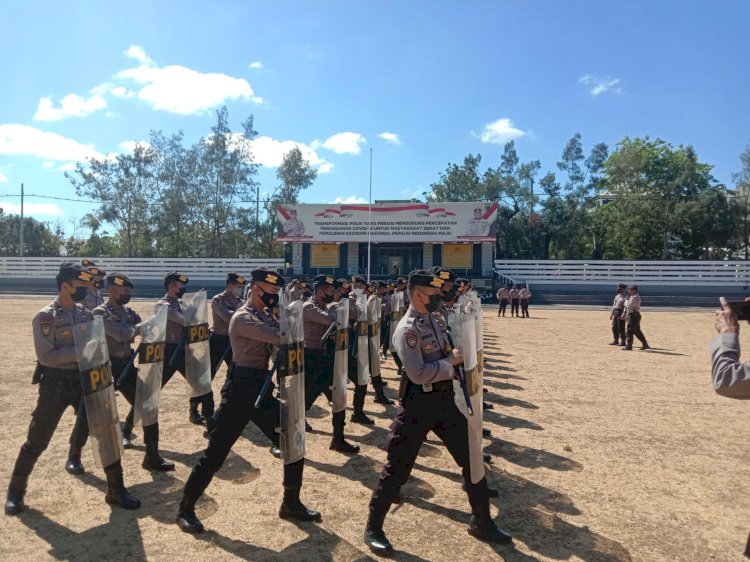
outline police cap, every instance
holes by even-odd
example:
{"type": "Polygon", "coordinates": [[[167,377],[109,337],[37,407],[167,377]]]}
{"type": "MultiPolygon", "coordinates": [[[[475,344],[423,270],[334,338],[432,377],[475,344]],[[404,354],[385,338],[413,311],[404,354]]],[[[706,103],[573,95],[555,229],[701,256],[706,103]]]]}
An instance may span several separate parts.
{"type": "Polygon", "coordinates": [[[107,282],[107,286],[124,287],[134,288],[134,285],[130,279],[124,274],[115,272],[110,274],[106,276],[107,282]]]}
{"type": "Polygon", "coordinates": [[[621,284],[618,284],[618,289],[625,289],[626,287],[627,286],[623,283],[619,283],[621,284]]]}
{"type": "Polygon", "coordinates": [[[88,259],[84,259],[82,260],[81,261],[81,265],[86,268],[95,267],[96,265],[97,264],[93,261],[88,259]]]}
{"type": "Polygon", "coordinates": [[[93,275],[97,277],[105,277],[107,273],[103,270],[95,266],[90,266],[86,268],[88,269],[88,271],[93,275]]]}
{"type": "Polygon", "coordinates": [[[246,285],[246,278],[236,273],[230,273],[232,272],[228,273],[227,272],[227,276],[226,283],[234,283],[240,285],[246,285]]]}
{"type": "Polygon", "coordinates": [[[628,286],[628,289],[633,289],[637,291],[638,290],[638,286],[636,284],[632,284],[628,286]]]}
{"type": "Polygon", "coordinates": [[[175,271],[176,272],[171,272],[167,274],[164,278],[164,286],[172,282],[181,282],[187,284],[189,280],[188,276],[175,271]]]}
{"type": "Polygon", "coordinates": [[[450,270],[439,266],[435,266],[429,270],[434,273],[434,274],[445,282],[454,282],[456,278],[455,274],[450,270]]]}
{"type": "Polygon", "coordinates": [[[399,277],[397,280],[397,285],[406,284],[407,281],[406,278],[403,277],[399,277]]]}
{"type": "Polygon", "coordinates": [[[441,289],[445,281],[436,275],[434,272],[425,270],[415,270],[410,273],[408,283],[409,289],[420,286],[437,288],[441,289]]]}
{"type": "Polygon", "coordinates": [[[337,281],[337,288],[342,288],[346,290],[350,290],[351,284],[349,280],[345,278],[339,278],[337,281]]]}
{"type": "Polygon", "coordinates": [[[336,279],[331,275],[317,275],[313,280],[313,288],[316,289],[323,286],[327,286],[336,287],[336,279]]]}
{"type": "Polygon", "coordinates": [[[275,270],[268,268],[258,268],[251,271],[251,279],[254,281],[263,282],[278,286],[283,287],[285,283],[285,279],[275,270]]]}
{"type": "Polygon", "coordinates": [[[65,262],[61,264],[59,272],[57,275],[57,280],[59,283],[71,281],[77,279],[87,282],[91,282],[93,278],[92,274],[86,267],[74,262],[65,262]]]}
{"type": "Polygon", "coordinates": [[[366,284],[367,282],[366,280],[363,276],[359,275],[355,275],[353,276],[352,277],[352,283],[359,283],[366,284]]]}

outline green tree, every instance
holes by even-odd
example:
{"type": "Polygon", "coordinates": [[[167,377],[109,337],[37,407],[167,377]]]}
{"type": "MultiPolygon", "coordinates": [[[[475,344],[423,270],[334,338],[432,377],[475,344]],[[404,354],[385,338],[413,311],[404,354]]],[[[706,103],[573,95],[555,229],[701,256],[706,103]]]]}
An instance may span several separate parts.
{"type": "Polygon", "coordinates": [[[741,246],[744,251],[744,259],[750,259],[750,151],[750,145],[748,145],[740,155],[740,159],[742,166],[741,171],[733,175],[733,179],[736,185],[733,196],[733,205],[736,210],[739,227],[741,234],[741,246]]]}

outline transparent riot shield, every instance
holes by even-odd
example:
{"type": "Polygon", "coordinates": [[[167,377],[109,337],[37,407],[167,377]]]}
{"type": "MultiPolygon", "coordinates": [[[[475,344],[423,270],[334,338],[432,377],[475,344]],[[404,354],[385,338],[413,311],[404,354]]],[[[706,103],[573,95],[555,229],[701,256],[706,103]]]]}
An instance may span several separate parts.
{"type": "Polygon", "coordinates": [[[367,385],[370,375],[369,347],[368,334],[368,315],[367,296],[363,294],[358,297],[356,301],[357,319],[356,325],[357,337],[357,382],[359,386],[367,385]]]}
{"type": "Polygon", "coordinates": [[[185,354],[185,373],[189,398],[203,396],[211,391],[211,376],[208,317],[207,294],[204,289],[195,293],[187,293],[182,298],[184,306],[182,312],[184,320],[183,335],[185,354]]]}
{"type": "Polygon", "coordinates": [[[348,373],[348,358],[349,320],[349,302],[346,298],[337,308],[337,316],[335,336],[335,351],[333,377],[332,398],[333,404],[332,408],[334,413],[345,411],[346,405],[348,373]]]}
{"type": "Polygon", "coordinates": [[[392,296],[391,303],[389,334],[388,333],[389,342],[393,342],[393,337],[396,331],[399,322],[403,315],[403,292],[399,291],[395,291],[392,296]]]}
{"type": "Polygon", "coordinates": [[[281,342],[277,356],[278,396],[280,404],[280,445],[284,464],[291,464],[305,457],[305,394],[303,302],[299,300],[289,301],[282,297],[279,309],[279,317],[281,333],[281,342]]]}
{"type": "Polygon", "coordinates": [[[478,375],[477,362],[475,315],[474,303],[470,301],[464,307],[459,304],[454,306],[453,313],[448,315],[448,319],[455,346],[460,350],[464,357],[464,374],[470,402],[472,406],[473,415],[469,414],[463,391],[458,380],[454,380],[454,388],[455,402],[458,408],[467,419],[471,475],[472,483],[478,483],[484,476],[483,452],[482,443],[482,397],[481,380],[478,375]]]}
{"type": "Polygon", "coordinates": [[[474,301],[473,308],[475,323],[477,358],[477,378],[479,385],[480,396],[483,392],[483,368],[484,364],[483,351],[483,342],[484,338],[483,333],[483,322],[484,320],[481,300],[478,296],[474,301]]]}
{"type": "Polygon", "coordinates": [[[367,302],[367,311],[368,331],[370,358],[370,374],[372,378],[381,377],[379,356],[380,340],[381,308],[381,298],[372,295],[367,302]]]}
{"type": "Polygon", "coordinates": [[[137,351],[138,369],[134,408],[134,424],[140,424],[145,427],[157,423],[158,416],[163,365],[165,358],[165,341],[168,310],[168,304],[157,306],[155,315],[139,325],[140,334],[142,339],[137,351]]]}
{"type": "Polygon", "coordinates": [[[73,331],[89,430],[95,461],[98,466],[104,468],[119,460],[123,453],[123,448],[112,374],[102,316],[95,316],[93,321],[74,325],[73,331]]]}

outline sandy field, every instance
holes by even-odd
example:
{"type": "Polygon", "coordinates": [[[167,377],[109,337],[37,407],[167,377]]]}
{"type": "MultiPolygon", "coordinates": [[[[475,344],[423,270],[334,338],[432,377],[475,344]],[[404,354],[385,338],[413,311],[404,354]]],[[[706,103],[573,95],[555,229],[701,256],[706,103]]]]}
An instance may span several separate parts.
{"type": "MultiPolygon", "coordinates": [[[[398,561],[447,560],[739,561],[750,527],[749,404],[715,396],[710,383],[707,343],[714,333],[712,312],[644,311],[643,328],[654,350],[626,352],[607,345],[611,338],[607,310],[565,310],[531,307],[532,319],[496,318],[494,309],[485,310],[485,384],[493,410],[485,412],[484,423],[493,433],[484,443],[494,461],[486,467],[490,483],[500,489],[500,497],[491,501],[496,522],[515,536],[515,545],[494,547],[477,541],[466,533],[470,515],[457,466],[436,437],[426,442],[403,494],[405,502],[390,512],[384,529],[398,551],[398,561]]],[[[79,478],[63,471],[74,415],[66,414],[32,475],[25,501],[29,507],[20,517],[0,516],[0,555],[3,560],[275,560],[348,561],[372,559],[362,537],[370,494],[385,459],[384,443],[395,408],[375,405],[369,392],[365,410],[377,421],[375,427],[347,424],[347,437],[363,448],[359,456],[349,457],[330,451],[331,409],[322,396],[311,410],[302,500],[323,514],[322,524],[293,524],[279,519],[282,465],[268,453],[269,443],[253,425],[248,427],[198,505],[198,513],[208,531],[196,537],[182,533],[174,523],[181,490],[205,442],[201,428],[189,424],[185,382],[178,375],[163,389],[160,419],[162,455],[178,465],[174,473],[154,473],[142,469],[142,429],[136,428],[136,449],[124,452],[125,483],[144,505],[132,512],[104,504],[105,480],[88,447],[82,458],[88,472],[79,478]]],[[[0,431],[4,453],[0,458],[0,485],[4,491],[36,401],[37,388],[30,383],[34,360],[30,319],[48,300],[2,298],[1,302],[0,431]]],[[[393,362],[383,364],[391,398],[397,387],[393,362]]],[[[153,303],[137,301],[133,307],[148,314],[153,303]]],[[[213,384],[217,395],[225,376],[223,367],[213,384]]],[[[750,347],[750,327],[744,326],[741,341],[750,347]]],[[[126,401],[118,396],[121,418],[126,412],[126,401]]]]}

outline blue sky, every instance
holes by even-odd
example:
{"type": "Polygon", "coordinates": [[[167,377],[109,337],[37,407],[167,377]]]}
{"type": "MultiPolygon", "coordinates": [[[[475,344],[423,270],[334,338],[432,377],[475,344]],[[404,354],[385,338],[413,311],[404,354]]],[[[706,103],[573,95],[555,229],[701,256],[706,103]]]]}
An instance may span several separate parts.
{"type": "MultiPolygon", "coordinates": [[[[540,158],[543,172],[553,170],[568,138],[580,131],[586,150],[599,141],[612,147],[626,135],[660,137],[673,144],[692,144],[703,161],[714,165],[715,179],[730,186],[739,165],[739,154],[750,142],[750,76],[747,72],[750,50],[746,35],[750,6],[747,1],[707,2],[500,1],[326,2],[148,2],[135,0],[130,2],[6,2],[3,8],[3,55],[0,59],[0,195],[19,193],[23,181],[27,193],[76,198],[74,190],[62,173],[78,159],[127,150],[133,141],[147,140],[151,128],[171,133],[181,129],[192,143],[210,130],[218,105],[227,104],[234,129],[252,113],[260,138],[254,148],[263,193],[276,186],[274,166],[295,142],[320,171],[317,182],[301,198],[308,203],[368,197],[369,151],[374,155],[373,199],[404,199],[426,190],[450,162],[461,162],[467,153],[481,153],[484,164],[496,166],[504,142],[514,138],[522,161],[540,158]]],[[[67,230],[93,206],[81,203],[27,198],[26,213],[41,220],[61,221],[67,230]]],[[[18,212],[18,197],[0,197],[5,212],[18,212]]]]}

